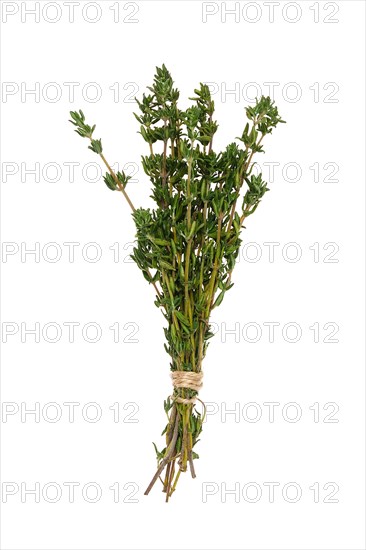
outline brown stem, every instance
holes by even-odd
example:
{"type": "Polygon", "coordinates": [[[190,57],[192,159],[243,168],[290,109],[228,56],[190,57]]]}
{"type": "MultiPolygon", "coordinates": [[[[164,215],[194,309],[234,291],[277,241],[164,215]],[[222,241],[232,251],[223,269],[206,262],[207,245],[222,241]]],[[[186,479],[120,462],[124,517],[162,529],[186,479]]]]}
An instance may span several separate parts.
{"type": "MultiPolygon", "coordinates": [[[[247,162],[245,163],[241,172],[239,185],[237,189],[238,193],[239,192],[243,184],[244,178],[244,174],[246,174],[249,167],[254,154],[254,150],[252,150],[251,153],[248,158],[247,162]]],[[[232,206],[230,217],[229,221],[226,228],[226,234],[230,231],[234,217],[236,209],[236,207],[237,199],[236,198],[232,206]]],[[[259,146],[261,143],[263,139],[265,134],[264,135],[263,133],[261,137],[256,145],[259,146]]]]}
{"type": "MultiPolygon", "coordinates": [[[[119,190],[121,191],[128,203],[133,212],[137,211],[136,210],[132,202],[121,183],[118,179],[115,173],[107,161],[102,153],[99,155],[106,166],[109,172],[113,178],[119,190]]],[[[153,280],[152,282],[153,286],[159,298],[161,298],[161,294],[155,282],[153,280]]],[[[151,279],[152,279],[152,275],[148,269],[147,272],[151,279]]]]}
{"type": "Polygon", "coordinates": [[[170,497],[172,493],[172,489],[171,487],[174,476],[175,470],[175,459],[168,465],[171,465],[169,478],[168,485],[166,493],[166,502],[168,502],[169,498],[170,497]]]}
{"type": "Polygon", "coordinates": [[[119,190],[121,191],[128,203],[133,212],[137,211],[136,210],[132,202],[124,188],[124,187],[118,179],[115,173],[112,169],[102,153],[100,153],[100,156],[102,160],[106,166],[109,172],[113,178],[119,190]]]}
{"type": "MultiPolygon", "coordinates": [[[[212,135],[211,139],[209,143],[208,154],[212,151],[213,139],[214,136],[212,135]]],[[[212,115],[210,115],[209,118],[209,123],[211,123],[212,119],[212,115]]]]}
{"type": "Polygon", "coordinates": [[[169,483],[170,473],[171,463],[170,461],[167,465],[164,484],[163,491],[163,493],[166,493],[168,489],[169,483]]]}
{"type": "Polygon", "coordinates": [[[192,455],[192,451],[190,451],[188,456],[190,468],[192,478],[195,478],[196,476],[192,455]]]}
{"type": "MultiPolygon", "coordinates": [[[[240,218],[240,222],[239,226],[241,230],[244,221],[246,217],[246,211],[244,211],[244,212],[240,218]]],[[[226,284],[228,285],[230,284],[233,270],[233,267],[229,272],[229,274],[228,279],[226,284]]]]}
{"type": "Polygon", "coordinates": [[[172,438],[168,448],[167,447],[166,455],[162,461],[150,483],[146,490],[144,494],[148,495],[157,480],[174,453],[176,441],[177,441],[179,424],[179,415],[177,414],[175,422],[175,426],[172,438]]]}
{"type": "Polygon", "coordinates": [[[166,448],[168,448],[171,442],[174,432],[175,423],[177,414],[176,406],[174,405],[173,405],[168,424],[166,434],[166,448]]]}
{"type": "Polygon", "coordinates": [[[217,234],[216,245],[216,251],[213,270],[212,271],[211,278],[209,283],[208,300],[206,308],[206,316],[208,319],[212,307],[214,298],[215,290],[216,277],[219,265],[219,255],[221,235],[221,228],[223,216],[223,212],[220,212],[219,217],[217,234]]]}
{"type": "MultiPolygon", "coordinates": [[[[187,410],[182,418],[183,422],[183,431],[182,442],[181,459],[180,468],[182,471],[186,471],[187,467],[188,451],[187,453],[188,439],[187,417],[188,410],[187,410]]],[[[188,418],[189,420],[189,415],[188,418]]]]}

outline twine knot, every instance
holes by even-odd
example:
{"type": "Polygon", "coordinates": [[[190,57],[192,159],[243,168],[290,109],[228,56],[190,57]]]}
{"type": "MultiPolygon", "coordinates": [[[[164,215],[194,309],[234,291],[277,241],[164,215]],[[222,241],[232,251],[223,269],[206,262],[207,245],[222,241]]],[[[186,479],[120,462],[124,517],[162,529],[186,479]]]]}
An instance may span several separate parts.
{"type": "MultiPolygon", "coordinates": [[[[202,382],[203,374],[202,372],[182,371],[173,371],[171,374],[173,385],[175,389],[182,388],[189,389],[193,390],[197,392],[201,389],[203,384],[202,382]]],[[[181,403],[186,404],[195,403],[196,397],[189,399],[184,398],[179,396],[174,396],[175,401],[181,403]]]]}

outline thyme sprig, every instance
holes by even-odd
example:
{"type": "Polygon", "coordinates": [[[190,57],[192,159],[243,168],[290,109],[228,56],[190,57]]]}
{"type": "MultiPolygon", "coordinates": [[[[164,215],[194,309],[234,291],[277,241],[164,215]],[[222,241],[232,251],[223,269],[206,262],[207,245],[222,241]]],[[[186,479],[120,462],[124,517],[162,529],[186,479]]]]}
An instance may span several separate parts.
{"type": "MultiPolygon", "coordinates": [[[[71,121],[79,135],[90,140],[89,148],[100,157],[108,170],[103,179],[110,190],[122,192],[130,207],[136,227],[136,241],[132,256],[146,280],[154,286],[156,294],[155,303],[162,311],[167,323],[164,329],[166,339],[165,348],[170,357],[170,371],[188,371],[200,373],[211,335],[209,323],[211,312],[222,303],[227,291],[232,288],[232,273],[240,250],[241,234],[245,220],[254,213],[268,189],[262,175],[253,173],[254,153],[264,153],[262,141],[282,120],[274,103],[269,97],[262,97],[246,109],[247,122],[241,135],[222,152],[215,152],[213,142],[218,125],[214,118],[214,104],[208,86],[202,83],[194,91],[193,104],[184,111],[178,107],[179,93],[167,68],[163,66],[157,69],[152,85],[137,103],[139,112],[134,114],[140,126],[139,132],[148,146],[148,153],[142,156],[142,166],[152,185],[152,197],[156,208],[135,208],[126,190],[129,178],[123,171],[115,173],[104,156],[101,140],[93,137],[95,126],[87,125],[82,111],[71,112],[71,121]]],[[[193,461],[199,457],[194,449],[202,429],[204,414],[199,411],[194,403],[198,391],[187,388],[175,388],[173,394],[163,404],[168,421],[163,433],[166,443],[162,451],[154,444],[158,465],[157,470],[145,493],[149,493],[155,482],[161,478],[167,501],[175,489],[181,472],[190,469],[192,477],[196,477],[193,461]]]]}

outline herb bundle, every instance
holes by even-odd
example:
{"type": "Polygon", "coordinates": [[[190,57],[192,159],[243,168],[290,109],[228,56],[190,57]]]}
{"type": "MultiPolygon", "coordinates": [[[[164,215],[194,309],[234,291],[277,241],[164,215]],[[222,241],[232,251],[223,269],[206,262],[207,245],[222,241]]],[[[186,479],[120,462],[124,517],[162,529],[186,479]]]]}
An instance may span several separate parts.
{"type": "Polygon", "coordinates": [[[122,193],[130,206],[136,227],[136,243],[132,256],[147,281],[154,286],[156,296],[155,303],[162,311],[168,325],[164,329],[166,340],[165,348],[171,359],[170,366],[174,390],[163,404],[168,419],[164,432],[166,444],[160,452],[154,443],[158,464],[156,472],[145,493],[149,493],[155,482],[160,478],[167,501],[175,490],[180,474],[188,469],[195,478],[194,459],[199,458],[194,449],[202,429],[205,407],[201,414],[195,406],[202,383],[202,364],[212,332],[209,323],[212,310],[221,304],[226,292],[233,286],[232,274],[239,251],[244,221],[255,211],[268,188],[261,175],[253,173],[253,154],[263,152],[262,139],[283,121],[270,97],[263,97],[252,106],[246,108],[247,122],[238,143],[230,143],[223,152],[215,152],[212,143],[219,124],[213,119],[214,105],[208,86],[201,83],[199,88],[194,90],[193,105],[182,111],[178,106],[179,93],[165,65],[156,69],[153,84],[137,103],[139,111],[135,116],[140,126],[140,132],[148,147],[148,154],[142,157],[142,166],[152,185],[152,197],[156,204],[154,209],[135,208],[126,190],[129,177],[123,172],[114,172],[104,155],[101,140],[94,138],[95,125],[89,126],[82,111],[71,112],[71,121],[79,135],[90,140],[89,148],[100,157],[107,169],[104,180],[108,188],[122,193]]]}

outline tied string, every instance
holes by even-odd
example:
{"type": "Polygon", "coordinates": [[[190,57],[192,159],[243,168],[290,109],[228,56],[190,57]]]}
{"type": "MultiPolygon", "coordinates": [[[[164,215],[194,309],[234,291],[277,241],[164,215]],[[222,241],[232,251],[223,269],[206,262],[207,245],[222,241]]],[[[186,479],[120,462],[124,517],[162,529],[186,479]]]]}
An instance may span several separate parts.
{"type": "MultiPolygon", "coordinates": [[[[203,372],[198,372],[200,373],[189,371],[174,371],[171,373],[172,381],[173,385],[175,389],[182,388],[189,389],[193,390],[197,392],[202,388],[203,382],[202,384],[203,372]]],[[[194,397],[189,399],[178,396],[171,396],[174,400],[180,403],[187,404],[194,403],[197,397],[194,397]]]]}

